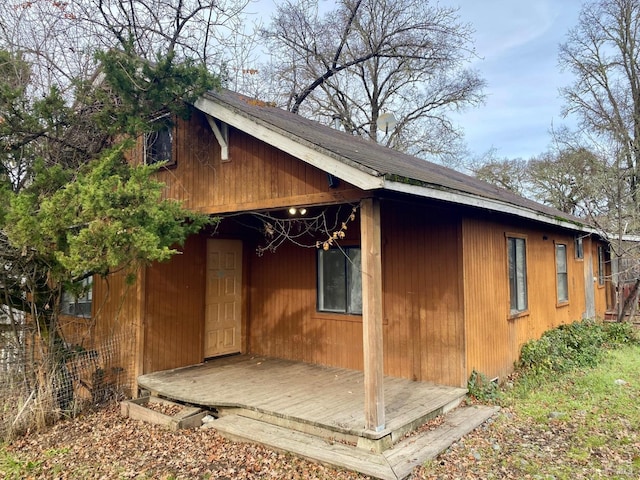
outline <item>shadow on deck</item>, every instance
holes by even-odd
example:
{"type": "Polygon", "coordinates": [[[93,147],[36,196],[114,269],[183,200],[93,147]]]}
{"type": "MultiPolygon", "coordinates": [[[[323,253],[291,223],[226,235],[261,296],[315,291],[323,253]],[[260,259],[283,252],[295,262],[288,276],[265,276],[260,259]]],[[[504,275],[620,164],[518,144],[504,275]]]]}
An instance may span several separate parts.
{"type": "Polygon", "coordinates": [[[433,418],[458,406],[466,394],[466,389],[449,387],[391,377],[384,378],[384,393],[386,424],[384,430],[377,432],[365,429],[363,372],[251,355],[238,355],[213,360],[194,366],[142,375],[138,380],[139,386],[157,396],[214,410],[221,417],[232,414],[322,437],[327,440],[344,442],[378,452],[388,449],[405,435],[433,418]]]}

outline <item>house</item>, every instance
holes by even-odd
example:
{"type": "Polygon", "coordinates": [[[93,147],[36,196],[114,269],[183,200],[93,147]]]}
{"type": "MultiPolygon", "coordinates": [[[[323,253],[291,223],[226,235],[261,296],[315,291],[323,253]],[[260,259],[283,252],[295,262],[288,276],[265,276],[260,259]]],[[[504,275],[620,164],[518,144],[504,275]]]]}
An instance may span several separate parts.
{"type": "Polygon", "coordinates": [[[133,157],[137,161],[172,158],[157,175],[166,185],[166,196],[182,201],[185,207],[222,218],[216,227],[189,238],[179,254],[166,263],[152,265],[140,272],[134,285],[117,276],[94,283],[92,307],[96,336],[121,335],[119,362],[132,383],[142,374],[196,364],[210,358],[239,352],[364,371],[366,428],[377,431],[384,427],[383,375],[464,388],[472,370],[500,380],[511,372],[522,344],[551,328],[586,317],[604,316],[607,305],[605,282],[609,265],[607,244],[581,220],[463,174],[340,132],[261,102],[224,90],[203,95],[194,105],[192,117],[142,145],[133,157]]]}

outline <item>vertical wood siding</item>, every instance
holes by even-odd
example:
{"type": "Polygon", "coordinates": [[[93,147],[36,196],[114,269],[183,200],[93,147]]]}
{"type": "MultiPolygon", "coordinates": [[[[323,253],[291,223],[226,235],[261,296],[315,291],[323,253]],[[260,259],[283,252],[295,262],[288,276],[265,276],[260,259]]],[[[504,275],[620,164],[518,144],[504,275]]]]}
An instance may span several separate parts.
{"type": "Polygon", "coordinates": [[[341,182],[337,188],[329,188],[326,173],[254,138],[233,128],[229,127],[229,161],[222,162],[220,158],[220,148],[203,114],[195,111],[189,121],[178,122],[175,139],[176,145],[177,166],[158,172],[158,179],[167,185],[166,195],[170,198],[181,200],[186,208],[211,213],[242,211],[294,205],[308,205],[314,203],[327,203],[359,198],[361,192],[345,182],[341,182]]]}
{"type": "MultiPolygon", "coordinates": [[[[597,262],[594,242],[590,243],[591,259],[575,260],[573,236],[550,228],[533,229],[529,224],[500,222],[497,215],[472,216],[477,212],[426,201],[403,202],[386,199],[381,200],[384,345],[384,374],[463,387],[473,368],[491,377],[509,374],[521,346],[527,340],[539,337],[545,330],[580,318],[584,311],[585,289],[584,262],[597,262]],[[527,236],[528,314],[514,319],[509,319],[509,294],[505,232],[527,236]],[[556,301],[555,241],[567,244],[569,303],[558,307],[556,301]]],[[[180,122],[177,128],[177,167],[161,171],[157,177],[167,185],[166,197],[182,200],[184,207],[213,214],[218,213],[285,208],[289,206],[357,202],[365,193],[343,181],[338,188],[330,189],[324,172],[234,129],[229,129],[230,161],[220,162],[220,149],[203,115],[196,111],[189,122],[180,122]]],[[[244,301],[243,349],[255,354],[356,369],[363,369],[362,327],[361,316],[319,313],[316,309],[316,249],[284,244],[274,253],[254,254],[259,238],[245,231],[225,232],[226,237],[244,239],[244,301]]],[[[138,343],[143,346],[144,357],[134,358],[132,372],[143,373],[202,361],[204,315],[206,236],[190,238],[182,255],[147,269],[144,281],[145,295],[141,297],[141,288],[127,289],[117,276],[111,282],[111,298],[100,314],[107,320],[101,328],[125,331],[138,343]],[[125,315],[116,316],[115,306],[122,304],[125,315]]],[[[344,245],[360,245],[359,220],[350,225],[344,245]]],[[[94,304],[99,305],[106,294],[104,282],[96,282],[94,304]]],[[[596,289],[596,312],[604,314],[604,289],[596,289]]]]}
{"type": "Polygon", "coordinates": [[[382,212],[383,234],[383,277],[385,333],[385,366],[388,374],[421,381],[430,381],[452,385],[464,385],[464,341],[461,280],[460,247],[460,216],[454,209],[443,209],[427,204],[421,206],[396,202],[384,202],[382,212]]]}
{"type": "MultiPolygon", "coordinates": [[[[118,380],[127,385],[135,386],[135,380],[140,373],[138,345],[140,340],[143,306],[142,282],[144,281],[144,272],[140,271],[136,272],[136,280],[133,284],[126,281],[126,272],[121,271],[110,275],[107,279],[94,276],[92,311],[92,321],[90,325],[89,335],[95,339],[94,347],[103,350],[109,358],[105,366],[108,373],[111,367],[121,369],[118,380]]],[[[133,396],[138,392],[132,391],[133,396]]]]}
{"type": "Polygon", "coordinates": [[[154,264],[146,270],[146,305],[144,343],[144,373],[184,366],[201,362],[203,358],[203,346],[206,240],[204,236],[196,235],[188,239],[182,253],[175,255],[167,262],[154,264]]]}
{"type": "MultiPolygon", "coordinates": [[[[585,312],[585,263],[592,260],[586,256],[584,260],[575,258],[574,238],[572,234],[550,229],[532,229],[521,224],[510,224],[482,219],[465,218],[463,222],[463,254],[465,295],[464,299],[467,354],[467,375],[474,369],[490,377],[503,377],[512,371],[514,361],[518,358],[521,345],[531,339],[538,339],[546,330],[581,319],[585,312]],[[507,234],[526,235],[528,313],[514,318],[510,318],[508,271],[506,241],[507,234]],[[569,303],[557,304],[555,243],[567,244],[569,303]]],[[[596,302],[596,312],[603,313],[600,305],[596,302]]]]}
{"type": "Polygon", "coordinates": [[[183,253],[176,255],[168,262],[154,264],[137,274],[138,281],[130,286],[126,283],[124,273],[114,273],[105,280],[95,277],[92,311],[94,327],[91,332],[96,339],[96,345],[115,339],[117,343],[112,366],[123,368],[122,379],[133,386],[137,376],[144,373],[202,362],[202,331],[204,323],[204,257],[205,236],[192,236],[187,241],[183,253]],[[145,285],[143,290],[140,281],[145,285]]]}
{"type": "MultiPolygon", "coordinates": [[[[248,293],[249,316],[247,324],[249,351],[255,354],[362,370],[363,361],[361,316],[317,313],[316,308],[316,249],[284,244],[273,253],[268,252],[259,258],[254,252],[248,259],[250,263],[248,293]]],[[[359,238],[359,232],[350,224],[348,238],[359,238]]]]}
{"type": "MultiPolygon", "coordinates": [[[[459,217],[451,212],[384,201],[382,205],[382,241],[385,374],[418,380],[457,385],[464,384],[463,320],[462,313],[459,250],[459,217]]],[[[283,244],[275,253],[251,260],[249,339],[249,348],[252,353],[356,369],[363,369],[362,332],[361,316],[316,313],[316,251],[283,244]]],[[[350,226],[349,239],[359,241],[359,237],[350,226]]]]}

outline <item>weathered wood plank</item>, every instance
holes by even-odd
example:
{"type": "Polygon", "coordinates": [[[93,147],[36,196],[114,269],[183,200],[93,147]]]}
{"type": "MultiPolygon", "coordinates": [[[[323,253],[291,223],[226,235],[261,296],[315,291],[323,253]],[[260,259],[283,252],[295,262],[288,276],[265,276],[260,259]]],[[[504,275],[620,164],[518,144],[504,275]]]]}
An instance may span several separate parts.
{"type": "Polygon", "coordinates": [[[224,436],[234,441],[255,442],[280,451],[289,452],[316,462],[357,471],[378,479],[391,480],[397,480],[396,476],[384,457],[364,450],[351,447],[338,443],[331,444],[315,436],[235,415],[229,415],[212,422],[211,427],[224,436]]]}
{"type": "Polygon", "coordinates": [[[435,457],[463,436],[479,426],[498,411],[499,407],[472,406],[461,408],[447,415],[442,426],[434,430],[406,438],[392,448],[382,453],[375,453],[368,450],[338,443],[328,442],[314,435],[274,425],[258,420],[235,415],[227,415],[209,425],[225,437],[235,441],[252,442],[262,444],[278,450],[285,451],[321,463],[344,468],[366,474],[374,478],[395,480],[408,478],[415,467],[435,457]]]}
{"type": "Polygon", "coordinates": [[[383,373],[384,369],[383,351],[382,290],[381,234],[380,219],[380,204],[378,199],[368,198],[361,201],[362,300],[364,364],[365,411],[366,428],[379,432],[385,428],[385,410],[383,373]]]}
{"type": "MultiPolygon", "coordinates": [[[[326,426],[332,430],[363,436],[372,434],[365,428],[364,407],[364,376],[362,372],[269,358],[240,355],[215,360],[196,366],[145,375],[139,378],[141,386],[166,397],[192,404],[212,407],[238,407],[291,419],[312,425],[326,426]]],[[[385,388],[387,428],[401,428],[405,424],[413,422],[445,404],[464,396],[465,390],[389,377],[385,377],[385,388]]]]}
{"type": "Polygon", "coordinates": [[[471,406],[459,409],[447,415],[444,424],[439,428],[421,435],[408,438],[382,454],[392,467],[397,478],[402,479],[409,476],[414,467],[434,458],[456,441],[466,434],[475,429],[498,411],[500,407],[476,406],[471,406]]]}

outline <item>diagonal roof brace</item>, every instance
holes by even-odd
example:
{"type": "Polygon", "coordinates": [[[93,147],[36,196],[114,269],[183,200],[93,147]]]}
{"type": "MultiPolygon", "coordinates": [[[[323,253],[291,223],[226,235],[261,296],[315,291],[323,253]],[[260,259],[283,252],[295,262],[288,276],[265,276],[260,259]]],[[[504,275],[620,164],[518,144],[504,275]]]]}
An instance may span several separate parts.
{"type": "Polygon", "coordinates": [[[208,115],[206,117],[211,128],[220,146],[221,150],[221,161],[226,162],[230,161],[229,155],[228,142],[228,125],[224,122],[220,122],[220,128],[215,119],[208,115]]]}

